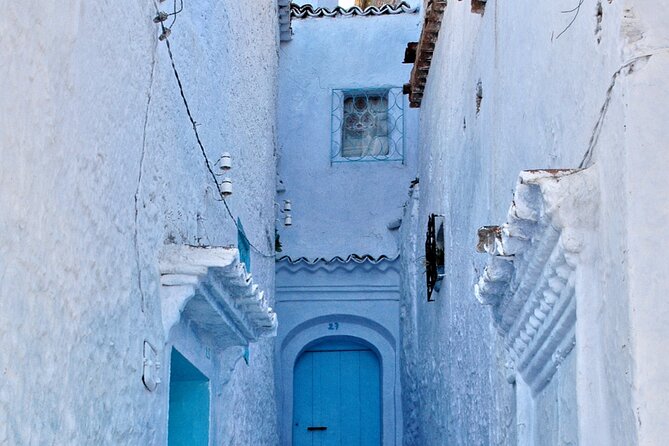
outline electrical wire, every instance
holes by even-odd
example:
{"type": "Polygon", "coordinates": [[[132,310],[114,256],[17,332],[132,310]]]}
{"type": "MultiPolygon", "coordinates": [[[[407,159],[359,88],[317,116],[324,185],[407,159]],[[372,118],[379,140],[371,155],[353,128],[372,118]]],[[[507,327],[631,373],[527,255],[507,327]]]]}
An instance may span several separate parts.
{"type": "MultiPolygon", "coordinates": [[[[220,200],[216,201],[222,201],[228,214],[238,231],[249,245],[252,250],[264,257],[270,258],[274,258],[276,254],[268,254],[255,246],[248,238],[233,214],[226,200],[219,183],[213,170],[212,165],[208,157],[197,128],[197,124],[193,117],[190,107],[186,98],[181,78],[175,64],[174,56],[172,50],[169,38],[165,37],[165,41],[169,56],[173,73],[176,79],[180,94],[194,133],[198,145],[206,167],[209,174],[216,187],[220,200]]],[[[176,0],[174,1],[175,12],[171,13],[174,17],[183,10],[183,1],[181,1],[181,9],[176,12],[176,0]]],[[[163,22],[160,23],[164,37],[167,36],[168,32],[163,22]]]]}
{"type": "Polygon", "coordinates": [[[169,16],[173,16],[173,19],[169,27],[167,27],[171,29],[176,21],[177,15],[183,11],[183,0],[180,0],[180,7],[177,11],[177,0],[174,0],[173,8],[173,12],[166,15],[169,17],[169,16]]]}
{"type": "Polygon", "coordinates": [[[577,6],[569,10],[560,11],[563,14],[575,13],[574,14],[571,20],[565,28],[559,33],[555,39],[556,40],[560,38],[574,23],[579,15],[582,6],[584,2],[584,0],[579,0],[577,6]]]}

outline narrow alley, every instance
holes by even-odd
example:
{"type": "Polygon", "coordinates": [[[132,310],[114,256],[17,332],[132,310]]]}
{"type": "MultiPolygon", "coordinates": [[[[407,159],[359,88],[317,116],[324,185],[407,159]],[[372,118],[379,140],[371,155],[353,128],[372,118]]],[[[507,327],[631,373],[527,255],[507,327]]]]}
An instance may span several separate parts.
{"type": "Polygon", "coordinates": [[[68,0],[52,4],[30,1],[7,3],[0,21],[0,324],[0,446],[62,445],[219,446],[664,446],[669,433],[665,410],[669,405],[669,277],[664,255],[669,249],[663,229],[668,227],[669,9],[649,0],[456,0],[157,0],[124,2],[68,0]]]}

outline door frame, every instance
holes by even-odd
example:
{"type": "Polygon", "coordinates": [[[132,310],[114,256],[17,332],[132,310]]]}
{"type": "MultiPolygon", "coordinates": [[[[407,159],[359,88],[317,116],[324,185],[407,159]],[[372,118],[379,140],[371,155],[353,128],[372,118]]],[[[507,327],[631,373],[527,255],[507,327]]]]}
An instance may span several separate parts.
{"type": "Polygon", "coordinates": [[[359,317],[325,316],[304,323],[294,329],[286,338],[281,350],[280,382],[282,386],[281,398],[282,418],[282,436],[285,446],[292,446],[293,395],[294,367],[299,356],[307,349],[316,343],[334,339],[354,341],[367,346],[378,356],[381,376],[381,437],[383,446],[398,446],[400,435],[397,428],[401,426],[401,396],[398,388],[399,384],[397,373],[397,357],[394,338],[386,329],[375,322],[368,319],[359,317]],[[328,321],[337,319],[340,323],[336,335],[328,334],[328,321]]]}

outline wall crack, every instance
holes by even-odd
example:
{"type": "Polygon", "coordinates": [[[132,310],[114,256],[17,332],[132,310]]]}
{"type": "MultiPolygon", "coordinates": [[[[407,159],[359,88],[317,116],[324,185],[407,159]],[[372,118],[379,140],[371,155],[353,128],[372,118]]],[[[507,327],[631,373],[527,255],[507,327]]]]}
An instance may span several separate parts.
{"type": "Polygon", "coordinates": [[[154,39],[154,48],[152,54],[151,67],[148,91],[147,92],[147,100],[144,119],[142,137],[142,149],[139,162],[137,180],[137,184],[134,196],[134,231],[133,238],[135,253],[135,259],[138,277],[138,286],[141,297],[141,311],[145,312],[145,295],[142,283],[142,270],[140,258],[139,235],[139,204],[144,162],[146,151],[147,137],[146,139],[150,110],[155,72],[157,48],[158,41],[154,39]]]}
{"type": "Polygon", "coordinates": [[[661,48],[648,53],[634,57],[624,64],[612,75],[610,84],[607,90],[605,100],[600,110],[599,116],[595,124],[587,149],[581,162],[578,168],[586,168],[591,166],[593,162],[592,160],[594,152],[599,140],[608,111],[612,97],[612,93],[621,74],[630,74],[634,69],[635,64],[641,61],[648,61],[654,55],[665,52],[669,52],[669,48],[661,48]]]}

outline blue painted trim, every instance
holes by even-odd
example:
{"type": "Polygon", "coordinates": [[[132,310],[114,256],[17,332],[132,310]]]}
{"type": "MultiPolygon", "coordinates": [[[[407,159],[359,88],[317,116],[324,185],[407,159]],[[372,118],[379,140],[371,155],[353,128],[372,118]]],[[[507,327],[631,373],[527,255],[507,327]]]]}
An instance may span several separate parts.
{"type": "Polygon", "coordinates": [[[209,379],[179,352],[173,348],[171,352],[168,423],[168,446],[205,446],[209,445],[210,394],[209,379]]]}
{"type": "Polygon", "coordinates": [[[251,272],[251,264],[250,243],[246,235],[240,218],[237,219],[238,233],[238,246],[240,261],[245,264],[247,272],[251,272]]]}

